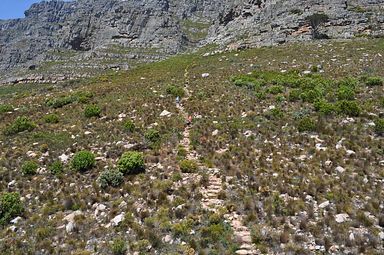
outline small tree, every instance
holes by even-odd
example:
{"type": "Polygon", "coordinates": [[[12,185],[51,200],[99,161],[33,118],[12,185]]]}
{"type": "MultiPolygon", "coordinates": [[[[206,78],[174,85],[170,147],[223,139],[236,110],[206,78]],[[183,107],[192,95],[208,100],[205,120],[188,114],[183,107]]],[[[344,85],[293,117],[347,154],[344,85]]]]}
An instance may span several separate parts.
{"type": "Polygon", "coordinates": [[[324,37],[324,35],[322,35],[319,33],[319,29],[321,25],[329,20],[329,18],[326,14],[322,13],[316,13],[307,17],[306,19],[309,23],[309,24],[312,28],[312,35],[313,39],[320,39],[324,37]]]}

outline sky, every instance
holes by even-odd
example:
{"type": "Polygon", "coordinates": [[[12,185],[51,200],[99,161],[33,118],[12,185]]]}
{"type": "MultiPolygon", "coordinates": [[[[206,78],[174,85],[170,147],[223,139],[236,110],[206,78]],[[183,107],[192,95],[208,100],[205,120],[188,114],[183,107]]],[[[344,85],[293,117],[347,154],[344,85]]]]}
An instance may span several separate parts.
{"type": "Polygon", "coordinates": [[[28,9],[32,4],[41,1],[39,0],[0,0],[0,19],[22,18],[24,17],[24,11],[28,9]]]}

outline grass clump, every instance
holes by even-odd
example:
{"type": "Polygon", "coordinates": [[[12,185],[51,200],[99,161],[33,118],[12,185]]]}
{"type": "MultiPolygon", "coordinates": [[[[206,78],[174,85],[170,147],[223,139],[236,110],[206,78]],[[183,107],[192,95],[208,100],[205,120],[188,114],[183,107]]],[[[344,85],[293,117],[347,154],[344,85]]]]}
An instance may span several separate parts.
{"type": "Polygon", "coordinates": [[[122,238],[118,237],[119,238],[115,238],[111,244],[110,247],[113,255],[123,255],[125,254],[127,250],[127,246],[125,241],[122,238]]]}
{"type": "Polygon", "coordinates": [[[55,175],[59,175],[59,174],[63,173],[64,169],[63,164],[62,162],[58,160],[58,161],[53,162],[48,168],[51,174],[55,175]]]}
{"type": "Polygon", "coordinates": [[[46,105],[49,107],[56,109],[61,108],[72,103],[76,101],[76,98],[72,96],[64,96],[57,98],[53,98],[46,101],[46,105]]]}
{"type": "Polygon", "coordinates": [[[95,105],[90,105],[86,106],[86,107],[84,111],[84,116],[88,118],[96,117],[100,117],[101,113],[101,110],[99,106],[95,105]]]}
{"type": "Polygon", "coordinates": [[[59,116],[55,114],[49,114],[45,116],[44,115],[44,120],[46,123],[55,124],[53,123],[58,123],[59,121],[59,116]]]}
{"type": "Polygon", "coordinates": [[[319,112],[323,115],[329,115],[333,114],[336,110],[334,105],[333,104],[328,102],[325,100],[320,100],[316,102],[315,101],[314,106],[315,110],[319,112]]]}
{"type": "Polygon", "coordinates": [[[197,171],[198,167],[196,162],[192,160],[183,160],[179,163],[180,169],[183,173],[193,173],[197,171]]]}
{"type": "Polygon", "coordinates": [[[143,172],[144,172],[145,168],[144,158],[143,153],[134,151],[128,151],[123,154],[117,163],[118,169],[121,173],[126,174],[137,174],[143,172]]]}
{"type": "Polygon", "coordinates": [[[383,118],[379,118],[377,119],[376,119],[374,123],[375,123],[375,132],[380,135],[384,135],[384,120],[383,118]]]}
{"type": "Polygon", "coordinates": [[[23,175],[35,175],[39,166],[38,165],[35,161],[27,161],[25,162],[24,162],[21,168],[21,171],[23,175]]]}
{"type": "Polygon", "coordinates": [[[168,85],[166,89],[166,93],[171,95],[175,97],[179,96],[180,98],[184,96],[185,94],[185,92],[183,88],[182,87],[171,84],[169,85],[168,85]]]}
{"type": "Polygon", "coordinates": [[[377,86],[382,86],[384,83],[383,79],[380,77],[367,77],[365,80],[365,84],[370,87],[377,86]]]}
{"type": "Polygon", "coordinates": [[[149,131],[148,129],[144,135],[144,138],[149,142],[153,144],[158,143],[160,141],[161,135],[160,137],[160,132],[154,129],[149,129],[149,131]]]}
{"type": "Polygon", "coordinates": [[[9,136],[10,135],[14,135],[24,131],[32,131],[36,126],[30,119],[24,116],[20,117],[18,117],[13,123],[4,130],[4,134],[9,136]]]}
{"type": "Polygon", "coordinates": [[[13,107],[10,105],[4,104],[0,104],[0,114],[3,113],[5,113],[13,111],[13,107]]]}
{"type": "Polygon", "coordinates": [[[315,131],[316,127],[316,123],[315,122],[312,118],[308,117],[304,117],[299,120],[297,127],[300,133],[301,132],[310,132],[315,131]]]}
{"type": "Polygon", "coordinates": [[[353,88],[343,85],[345,86],[340,86],[337,92],[337,96],[339,100],[354,100],[355,96],[355,92],[353,88]]]}
{"type": "Polygon", "coordinates": [[[134,122],[131,120],[127,120],[124,124],[124,129],[129,132],[131,132],[131,133],[135,131],[136,128],[134,122]]]}
{"type": "Polygon", "coordinates": [[[81,152],[77,152],[74,156],[71,163],[72,168],[77,171],[85,171],[91,169],[95,164],[95,157],[93,153],[88,151],[79,151],[81,152]]]}
{"type": "Polygon", "coordinates": [[[24,210],[22,203],[20,199],[20,194],[18,193],[9,193],[7,192],[0,195],[0,226],[8,224],[10,220],[11,220],[16,217],[21,215],[24,210]]]}
{"type": "Polygon", "coordinates": [[[101,173],[97,180],[101,188],[106,188],[109,186],[116,187],[120,185],[123,181],[123,173],[117,170],[108,170],[101,173]]]}

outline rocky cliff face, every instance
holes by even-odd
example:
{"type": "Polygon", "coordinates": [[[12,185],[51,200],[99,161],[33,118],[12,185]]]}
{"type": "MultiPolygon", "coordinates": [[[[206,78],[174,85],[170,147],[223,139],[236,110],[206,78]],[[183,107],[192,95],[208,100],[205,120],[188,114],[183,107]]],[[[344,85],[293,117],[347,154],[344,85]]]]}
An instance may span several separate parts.
{"type": "Polygon", "coordinates": [[[305,19],[309,15],[320,12],[327,14],[330,19],[322,28],[322,32],[331,38],[348,38],[365,35],[381,37],[384,33],[384,0],[258,0],[87,0],[80,0],[69,2],[54,0],[35,4],[25,12],[26,17],[23,19],[0,21],[0,72],[3,76],[11,71],[25,69],[33,69],[42,63],[66,60],[72,60],[72,67],[82,63],[83,67],[92,68],[115,61],[120,65],[131,60],[153,61],[197,46],[213,43],[230,47],[268,45],[291,41],[311,39],[311,30],[305,19]]]}

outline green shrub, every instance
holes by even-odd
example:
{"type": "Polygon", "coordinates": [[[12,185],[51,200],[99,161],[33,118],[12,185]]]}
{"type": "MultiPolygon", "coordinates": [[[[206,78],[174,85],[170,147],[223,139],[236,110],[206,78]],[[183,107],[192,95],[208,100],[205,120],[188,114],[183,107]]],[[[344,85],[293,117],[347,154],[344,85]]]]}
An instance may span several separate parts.
{"type": "Polygon", "coordinates": [[[342,79],[337,82],[338,87],[347,87],[353,89],[353,90],[356,89],[356,88],[358,84],[358,80],[354,78],[350,77],[345,77],[347,78],[342,79]]]}
{"type": "Polygon", "coordinates": [[[289,102],[290,101],[293,102],[300,100],[301,96],[301,90],[299,89],[294,89],[290,90],[288,97],[289,102]]]}
{"type": "Polygon", "coordinates": [[[86,107],[84,111],[84,116],[88,118],[95,117],[100,117],[101,113],[101,110],[99,106],[95,105],[90,105],[86,106],[86,107]]]}
{"type": "Polygon", "coordinates": [[[121,238],[120,239],[119,237],[114,239],[110,247],[113,255],[122,255],[126,254],[127,248],[126,242],[121,238]]]}
{"type": "Polygon", "coordinates": [[[198,167],[196,162],[192,160],[183,160],[179,162],[180,170],[184,173],[193,173],[197,171],[198,167]]]}
{"type": "Polygon", "coordinates": [[[283,111],[279,108],[276,108],[272,109],[268,112],[267,117],[270,117],[274,119],[281,119],[284,115],[283,111]]]}
{"type": "Polygon", "coordinates": [[[120,185],[123,181],[123,173],[117,170],[108,170],[101,173],[97,180],[99,184],[102,188],[105,188],[109,186],[116,187],[120,185]]]}
{"type": "Polygon", "coordinates": [[[46,101],[46,105],[50,107],[55,109],[65,107],[63,106],[68,105],[76,101],[76,98],[72,96],[62,96],[64,97],[54,98],[50,99],[46,101]]]}
{"type": "Polygon", "coordinates": [[[159,142],[161,137],[159,131],[158,131],[154,129],[148,129],[144,135],[145,139],[149,142],[151,143],[155,143],[159,142]]]}
{"type": "Polygon", "coordinates": [[[322,98],[323,96],[321,92],[317,90],[313,89],[311,89],[302,93],[300,96],[303,101],[306,102],[312,103],[322,98]]]}
{"type": "Polygon", "coordinates": [[[7,193],[7,192],[0,195],[0,226],[3,225],[8,224],[10,220],[11,220],[16,217],[21,215],[24,210],[20,197],[19,193],[7,193]]]}
{"type": "Polygon", "coordinates": [[[374,86],[382,86],[384,83],[383,79],[380,77],[367,77],[365,81],[365,83],[366,85],[371,87],[374,86]]]}
{"type": "Polygon", "coordinates": [[[59,121],[59,116],[55,114],[49,114],[44,116],[44,121],[47,123],[58,123],[59,121]]]}
{"type": "Polygon", "coordinates": [[[86,104],[84,103],[89,103],[90,99],[94,98],[93,97],[93,93],[91,92],[85,91],[83,92],[84,91],[76,93],[76,97],[78,102],[81,103],[86,104]]]}
{"type": "Polygon", "coordinates": [[[354,100],[355,96],[355,92],[353,88],[346,86],[340,86],[337,93],[337,96],[339,100],[354,100]]]}
{"type": "Polygon", "coordinates": [[[320,100],[316,102],[315,101],[314,106],[315,110],[323,114],[324,115],[330,115],[336,111],[335,106],[331,103],[328,102],[324,100],[320,100]]]}
{"type": "Polygon", "coordinates": [[[21,168],[21,172],[25,175],[33,175],[37,173],[38,165],[35,161],[27,161],[25,162],[24,162],[21,168]]]}
{"type": "Polygon", "coordinates": [[[247,75],[240,75],[238,76],[232,77],[231,79],[235,86],[242,87],[244,87],[248,89],[253,89],[257,86],[260,86],[259,82],[254,78],[247,75]]]}
{"type": "Polygon", "coordinates": [[[374,123],[375,123],[375,132],[380,135],[383,135],[384,133],[384,120],[383,118],[380,118],[376,119],[374,123]]]}
{"type": "Polygon", "coordinates": [[[11,105],[1,104],[0,105],[0,114],[3,113],[9,112],[13,111],[13,107],[11,105]]]}
{"type": "Polygon", "coordinates": [[[337,110],[339,113],[347,115],[351,117],[357,117],[361,113],[361,109],[357,102],[355,101],[351,101],[344,100],[337,102],[337,110]]]}
{"type": "Polygon", "coordinates": [[[134,132],[135,130],[135,125],[133,121],[131,120],[127,120],[124,124],[124,129],[129,132],[134,132]]]}
{"type": "Polygon", "coordinates": [[[277,95],[275,94],[283,93],[284,91],[284,87],[283,87],[279,85],[274,85],[276,86],[272,86],[268,88],[268,92],[271,94],[277,95]]]}
{"type": "Polygon", "coordinates": [[[124,174],[135,174],[139,173],[144,172],[145,168],[144,159],[143,153],[134,151],[128,151],[123,154],[117,163],[118,169],[118,170],[124,174]]]}
{"type": "Polygon", "coordinates": [[[311,118],[309,117],[305,117],[299,120],[297,128],[298,128],[299,132],[304,132],[309,131],[309,132],[317,130],[316,129],[316,124],[314,120],[311,118]]]}
{"type": "Polygon", "coordinates": [[[18,117],[13,123],[4,130],[4,134],[7,135],[14,135],[21,132],[26,131],[32,131],[36,126],[30,119],[24,116],[20,117],[18,117]]]}
{"type": "Polygon", "coordinates": [[[74,170],[81,171],[85,171],[91,169],[95,164],[95,157],[93,153],[88,151],[80,151],[75,154],[72,160],[71,165],[74,170]]]}
{"type": "Polygon", "coordinates": [[[64,167],[63,168],[63,164],[60,160],[54,162],[49,166],[48,170],[49,168],[50,173],[54,175],[58,175],[62,173],[63,173],[64,167]]]}
{"type": "Polygon", "coordinates": [[[174,85],[170,84],[172,85],[168,85],[166,89],[166,93],[174,96],[175,97],[179,96],[180,98],[184,96],[185,94],[184,88],[183,88],[179,86],[174,85]]]}
{"type": "Polygon", "coordinates": [[[384,108],[384,97],[381,97],[379,101],[380,106],[384,108]]]}

